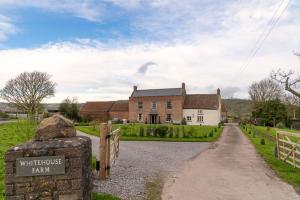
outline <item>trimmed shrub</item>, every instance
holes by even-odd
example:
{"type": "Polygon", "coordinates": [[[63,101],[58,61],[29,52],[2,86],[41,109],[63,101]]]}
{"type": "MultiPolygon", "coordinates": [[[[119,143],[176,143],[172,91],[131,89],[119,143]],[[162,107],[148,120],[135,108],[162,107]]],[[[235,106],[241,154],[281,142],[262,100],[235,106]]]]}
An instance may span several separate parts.
{"type": "Polygon", "coordinates": [[[184,117],[181,122],[181,125],[187,125],[186,118],[184,117]]]}
{"type": "Polygon", "coordinates": [[[146,130],[146,136],[149,137],[151,136],[151,128],[147,127],[146,130]]]}
{"type": "Polygon", "coordinates": [[[176,127],[175,132],[175,137],[178,138],[180,137],[180,132],[179,127],[176,127]]]}
{"type": "Polygon", "coordinates": [[[265,141],[263,137],[260,141],[261,146],[262,145],[265,145],[265,141]]]}
{"type": "Polygon", "coordinates": [[[209,137],[213,137],[213,131],[210,131],[209,136],[209,137]]]}
{"type": "Polygon", "coordinates": [[[159,126],[155,128],[156,135],[160,137],[166,137],[166,136],[168,132],[168,126],[159,126]]]}
{"type": "Polygon", "coordinates": [[[138,134],[142,137],[144,137],[145,136],[144,131],[144,127],[141,126],[139,132],[140,130],[140,134],[138,134]]]}
{"type": "Polygon", "coordinates": [[[173,131],[174,133],[172,125],[170,128],[169,126],[169,136],[170,138],[174,137],[173,131]]]}

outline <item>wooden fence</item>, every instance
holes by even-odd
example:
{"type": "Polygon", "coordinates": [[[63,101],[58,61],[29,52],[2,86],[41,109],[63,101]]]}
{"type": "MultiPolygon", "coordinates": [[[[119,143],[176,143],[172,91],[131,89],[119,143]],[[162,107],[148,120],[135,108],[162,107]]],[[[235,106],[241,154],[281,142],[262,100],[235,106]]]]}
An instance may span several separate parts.
{"type": "Polygon", "coordinates": [[[100,126],[100,168],[99,175],[101,180],[105,180],[109,177],[111,168],[112,166],[115,162],[119,155],[119,147],[120,133],[120,129],[115,129],[117,130],[112,131],[112,127],[111,123],[102,123],[100,126]]]}
{"type": "Polygon", "coordinates": [[[288,163],[292,165],[296,168],[299,168],[300,170],[300,134],[289,132],[276,130],[276,142],[278,154],[278,158],[283,161],[288,163]]]}

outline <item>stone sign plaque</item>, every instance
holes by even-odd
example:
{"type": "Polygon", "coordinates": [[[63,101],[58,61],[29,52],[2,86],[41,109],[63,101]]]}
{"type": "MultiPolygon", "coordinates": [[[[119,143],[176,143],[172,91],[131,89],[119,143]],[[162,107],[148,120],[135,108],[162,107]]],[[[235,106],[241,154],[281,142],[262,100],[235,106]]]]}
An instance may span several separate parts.
{"type": "Polygon", "coordinates": [[[46,156],[44,157],[31,157],[17,158],[16,161],[16,176],[37,176],[50,175],[54,175],[65,174],[65,157],[63,156],[46,156]]]}

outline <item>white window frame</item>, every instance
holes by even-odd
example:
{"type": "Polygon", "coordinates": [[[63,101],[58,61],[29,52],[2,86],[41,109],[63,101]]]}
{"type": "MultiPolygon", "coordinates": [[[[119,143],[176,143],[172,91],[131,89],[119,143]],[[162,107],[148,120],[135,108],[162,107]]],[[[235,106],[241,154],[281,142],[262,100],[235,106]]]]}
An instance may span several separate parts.
{"type": "Polygon", "coordinates": [[[157,107],[157,103],[154,101],[153,100],[151,108],[154,109],[158,108],[157,107]]]}
{"type": "Polygon", "coordinates": [[[143,118],[141,117],[143,116],[142,113],[139,113],[138,116],[138,120],[139,122],[142,121],[143,118]]]}
{"type": "Polygon", "coordinates": [[[172,115],[171,114],[167,114],[166,120],[167,122],[171,122],[172,120],[172,115]],[[171,117],[168,117],[169,116],[171,117]]]}
{"type": "Polygon", "coordinates": [[[197,122],[203,123],[204,121],[204,116],[202,115],[198,115],[197,118],[197,122]]]}
{"type": "Polygon", "coordinates": [[[143,102],[139,101],[138,104],[138,109],[142,109],[143,107],[143,102]]]}
{"type": "Polygon", "coordinates": [[[166,106],[167,109],[172,109],[172,102],[171,101],[167,101],[166,106]]]}

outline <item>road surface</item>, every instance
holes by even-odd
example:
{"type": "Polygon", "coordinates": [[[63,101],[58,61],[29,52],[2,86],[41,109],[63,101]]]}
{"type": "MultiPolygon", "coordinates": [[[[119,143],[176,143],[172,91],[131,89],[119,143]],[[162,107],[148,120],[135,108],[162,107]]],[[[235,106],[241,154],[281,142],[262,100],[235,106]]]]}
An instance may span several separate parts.
{"type": "Polygon", "coordinates": [[[300,200],[300,196],[298,196],[293,187],[280,180],[256,152],[254,148],[250,142],[236,126],[226,126],[220,140],[216,143],[214,148],[211,148],[205,151],[192,160],[183,168],[181,172],[177,173],[165,183],[162,196],[162,200],[251,200],[300,200]]]}

